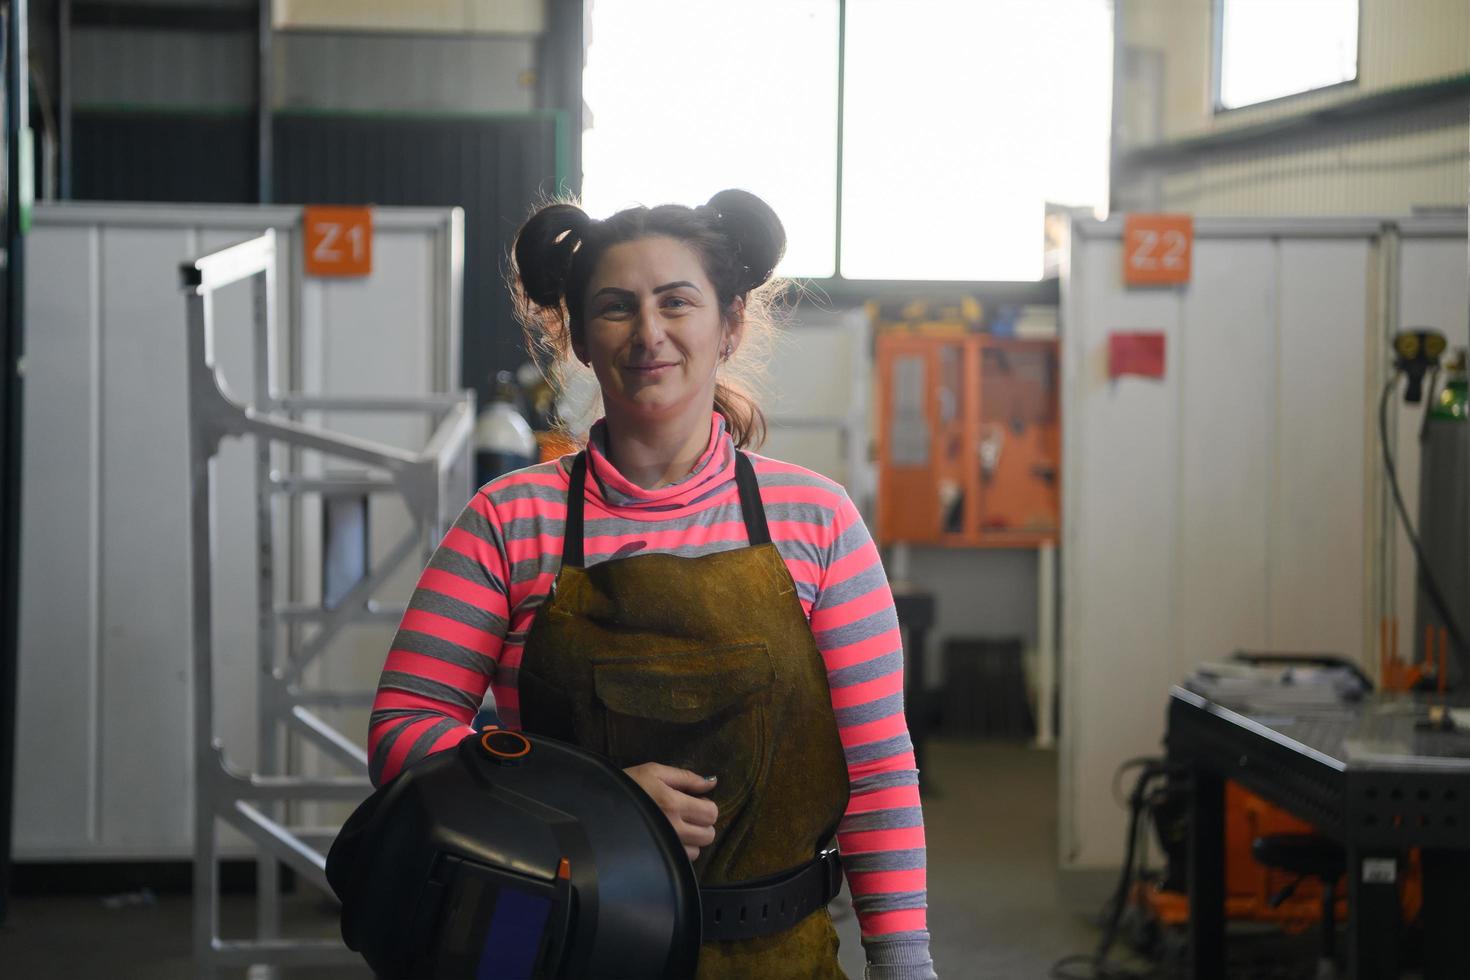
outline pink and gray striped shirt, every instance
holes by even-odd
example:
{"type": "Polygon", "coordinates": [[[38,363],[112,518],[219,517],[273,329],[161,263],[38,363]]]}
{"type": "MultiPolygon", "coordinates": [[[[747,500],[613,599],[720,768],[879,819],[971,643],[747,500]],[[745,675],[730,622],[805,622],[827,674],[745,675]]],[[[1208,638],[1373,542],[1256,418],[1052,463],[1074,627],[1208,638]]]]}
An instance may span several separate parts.
{"type": "MultiPolygon", "coordinates": [[[[837,837],[874,978],[931,976],[927,951],[925,841],[914,757],[903,711],[902,648],[892,596],[879,556],[861,517],[839,484],[798,466],[750,453],[773,540],[791,572],[825,665],[850,779],[850,801],[837,837]]],[[[369,749],[374,784],[388,781],[410,762],[454,745],[464,736],[489,687],[503,726],[520,727],[517,680],[525,637],[559,570],[571,457],[506,474],[480,489],[444,538],[418,583],[386,660],[370,722],[369,749]]],[[[734,446],[719,415],[714,414],[709,446],[690,475],[676,485],[647,491],[619,475],[602,451],[599,425],[590,440],[585,523],[585,564],[648,551],[695,557],[748,545],[735,479],[734,446]]]]}

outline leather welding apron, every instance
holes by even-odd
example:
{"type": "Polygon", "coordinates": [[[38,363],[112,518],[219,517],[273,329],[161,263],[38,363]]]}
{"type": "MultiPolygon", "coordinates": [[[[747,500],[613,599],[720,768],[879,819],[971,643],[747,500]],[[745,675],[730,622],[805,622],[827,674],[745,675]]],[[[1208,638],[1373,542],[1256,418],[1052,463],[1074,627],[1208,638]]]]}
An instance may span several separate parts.
{"type": "MultiPolygon", "coordinates": [[[[709,797],[719,808],[714,840],[693,865],[702,886],[732,885],[806,865],[833,836],[848,801],[848,777],[824,667],[789,571],[770,538],[753,466],[737,452],[737,480],[750,546],[695,558],[648,552],[583,567],[583,519],[587,461],[583,452],[573,465],[562,564],[552,594],[539,609],[526,641],[519,677],[521,720],[525,730],[560,739],[605,755],[620,769],[654,761],[719,778],[709,797]]],[[[824,906],[781,933],[705,944],[701,949],[698,978],[723,978],[841,978],[835,932],[824,906]]]]}

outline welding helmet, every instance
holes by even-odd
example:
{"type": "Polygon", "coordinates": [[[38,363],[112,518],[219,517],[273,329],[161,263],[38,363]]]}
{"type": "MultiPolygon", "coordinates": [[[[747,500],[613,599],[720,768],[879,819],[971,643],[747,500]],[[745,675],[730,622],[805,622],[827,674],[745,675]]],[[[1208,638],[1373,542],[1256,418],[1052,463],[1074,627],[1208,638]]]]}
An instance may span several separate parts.
{"type": "Polygon", "coordinates": [[[342,903],[343,940],[384,980],[426,980],[581,977],[689,977],[695,972],[701,935],[700,898],[695,874],[669,821],[634,781],[600,757],[554,739],[499,729],[468,735],[456,748],[429,756],[377,790],[347,821],[327,856],[326,877],[342,903]]]}

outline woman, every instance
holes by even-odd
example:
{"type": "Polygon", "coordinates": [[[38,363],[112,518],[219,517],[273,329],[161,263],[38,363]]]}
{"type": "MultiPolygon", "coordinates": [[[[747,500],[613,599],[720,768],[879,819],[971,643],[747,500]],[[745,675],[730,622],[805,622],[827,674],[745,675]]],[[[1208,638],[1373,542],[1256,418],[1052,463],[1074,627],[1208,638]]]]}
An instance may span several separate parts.
{"type": "MultiPolygon", "coordinates": [[[[761,293],[785,248],[784,230],[769,206],[751,194],[729,190],[700,207],[631,208],[599,222],[566,203],[541,208],[520,230],[514,248],[516,293],[530,342],[593,370],[606,414],[591,430],[586,452],[508,474],[480,488],[423,573],[385,665],[370,724],[373,781],[383,783],[409,763],[460,741],[489,685],[503,724],[582,744],[624,767],[669,818],[706,888],[813,869],[835,830],[862,929],[871,978],[932,977],[925,920],[924,837],[912,751],[902,711],[902,655],[892,597],[868,531],[840,486],[800,467],[737,451],[764,437],[762,413],[732,376],[739,354],[769,328],[761,293]]],[[[824,907],[777,933],[705,942],[700,955],[700,977],[839,977],[836,936],[824,907]]]]}

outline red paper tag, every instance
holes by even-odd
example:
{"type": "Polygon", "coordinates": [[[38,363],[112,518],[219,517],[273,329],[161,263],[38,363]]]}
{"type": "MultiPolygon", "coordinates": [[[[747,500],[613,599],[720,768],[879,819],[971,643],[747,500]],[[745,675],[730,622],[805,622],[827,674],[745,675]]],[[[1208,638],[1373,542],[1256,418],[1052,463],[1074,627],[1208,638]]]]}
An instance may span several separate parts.
{"type": "Polygon", "coordinates": [[[1163,379],[1165,373],[1165,335],[1161,332],[1115,332],[1109,335],[1109,378],[1114,379],[1126,375],[1163,379]]]}

